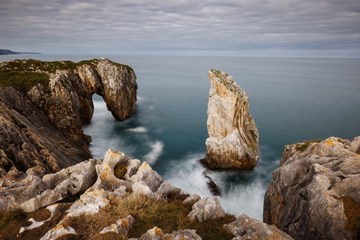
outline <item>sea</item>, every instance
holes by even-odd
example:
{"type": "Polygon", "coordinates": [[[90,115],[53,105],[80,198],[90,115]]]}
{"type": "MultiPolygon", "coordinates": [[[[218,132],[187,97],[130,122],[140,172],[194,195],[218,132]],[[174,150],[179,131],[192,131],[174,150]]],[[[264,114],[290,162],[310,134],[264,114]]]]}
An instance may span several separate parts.
{"type": "Polygon", "coordinates": [[[208,70],[213,68],[227,72],[248,94],[251,113],[259,130],[261,155],[258,164],[253,170],[241,171],[210,171],[208,174],[221,190],[221,204],[228,213],[237,215],[244,213],[262,221],[263,205],[263,198],[274,171],[278,166],[285,145],[313,139],[322,139],[333,136],[351,139],[360,134],[360,59],[331,58],[271,57],[171,56],[135,56],[107,55],[103,56],[77,55],[43,55],[16,55],[0,56],[0,61],[23,58],[30,58],[44,60],[68,60],[77,61],[98,57],[107,57],[114,61],[132,66],[137,76],[138,88],[137,113],[129,119],[121,122],[114,120],[101,97],[97,95],[93,96],[95,110],[91,123],[83,127],[85,132],[93,138],[90,148],[94,158],[102,158],[109,147],[124,152],[133,158],[146,161],[170,183],[182,188],[184,192],[191,194],[196,193],[203,197],[212,196],[207,184],[208,179],[203,174],[205,170],[199,161],[205,156],[206,149],[205,142],[208,135],[206,126],[208,97],[210,84],[207,76],[208,70]]]}

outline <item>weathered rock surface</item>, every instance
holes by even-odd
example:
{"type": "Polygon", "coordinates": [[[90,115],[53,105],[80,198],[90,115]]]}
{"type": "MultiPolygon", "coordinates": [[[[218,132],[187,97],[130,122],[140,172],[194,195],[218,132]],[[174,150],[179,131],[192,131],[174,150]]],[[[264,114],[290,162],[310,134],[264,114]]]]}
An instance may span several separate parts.
{"type": "Polygon", "coordinates": [[[33,212],[40,208],[45,207],[62,200],[72,198],[82,193],[95,183],[96,177],[95,160],[88,160],[64,169],[56,173],[44,175],[42,178],[32,174],[30,170],[27,173],[18,175],[15,179],[9,177],[2,180],[4,180],[0,187],[0,210],[11,210],[20,209],[26,212],[33,212]]]}
{"type": "Polygon", "coordinates": [[[248,97],[244,90],[226,73],[215,70],[211,70],[208,74],[210,82],[210,88],[208,106],[208,114],[207,125],[209,137],[206,141],[207,153],[204,160],[211,168],[224,168],[251,169],[255,166],[259,158],[259,135],[254,121],[249,111],[248,97]]]}
{"type": "Polygon", "coordinates": [[[283,156],[279,168],[274,171],[271,183],[266,193],[264,203],[264,221],[269,224],[273,224],[296,239],[360,239],[360,173],[359,136],[352,141],[332,137],[320,142],[307,142],[285,146],[283,156]]]}
{"type": "Polygon", "coordinates": [[[189,214],[188,217],[193,221],[198,220],[196,221],[202,222],[208,220],[213,220],[217,218],[220,218],[225,216],[225,214],[224,210],[221,205],[218,197],[213,197],[215,198],[206,197],[208,198],[202,199],[197,202],[192,206],[192,210],[189,214]]]}
{"type": "Polygon", "coordinates": [[[169,239],[176,240],[201,240],[202,238],[198,235],[196,234],[195,230],[190,230],[188,229],[176,231],[170,234],[164,234],[162,230],[157,227],[153,227],[155,228],[150,229],[137,240],[165,240],[169,239]]]}
{"type": "MultiPolygon", "coordinates": [[[[23,172],[32,167],[39,166],[42,174],[56,171],[90,158],[90,153],[88,148],[91,138],[83,134],[82,125],[90,122],[93,112],[92,95],[96,93],[103,96],[108,108],[117,120],[122,120],[131,116],[136,111],[136,96],[137,88],[135,72],[128,66],[115,63],[107,59],[95,59],[78,63],[66,62],[44,62],[33,60],[17,60],[0,64],[0,69],[10,77],[17,74],[22,77],[31,76],[35,74],[41,74],[49,79],[38,83],[25,90],[21,87],[18,91],[11,87],[0,87],[0,177],[5,175],[13,166],[23,172]]],[[[4,86],[5,79],[0,79],[0,86],[4,86]]],[[[18,87],[14,82],[14,87],[18,87]]]]}
{"type": "Polygon", "coordinates": [[[101,234],[111,233],[115,233],[123,237],[126,237],[133,224],[135,220],[131,215],[130,215],[125,218],[119,219],[116,223],[112,224],[109,226],[104,228],[100,233],[101,234]]]}
{"type": "Polygon", "coordinates": [[[258,239],[270,239],[285,240],[289,240],[294,239],[288,235],[272,225],[268,225],[262,222],[255,219],[249,217],[242,213],[235,222],[225,225],[224,228],[235,236],[233,240],[258,239]]]}

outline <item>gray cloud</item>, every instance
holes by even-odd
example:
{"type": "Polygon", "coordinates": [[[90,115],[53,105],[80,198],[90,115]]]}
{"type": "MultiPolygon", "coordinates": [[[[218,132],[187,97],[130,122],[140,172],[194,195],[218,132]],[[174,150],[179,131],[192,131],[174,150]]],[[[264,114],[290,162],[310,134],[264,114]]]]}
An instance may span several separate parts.
{"type": "Polygon", "coordinates": [[[188,0],[167,1],[153,0],[101,0],[82,1],[66,0],[49,1],[43,0],[1,0],[0,5],[0,47],[18,50],[30,50],[46,52],[85,53],[117,53],[139,51],[161,51],[224,50],[234,51],[268,49],[282,49],[311,50],[315,49],[332,50],[354,50],[360,52],[360,1],[356,0],[250,0],[225,0],[221,1],[207,0],[200,1],[188,0]]]}

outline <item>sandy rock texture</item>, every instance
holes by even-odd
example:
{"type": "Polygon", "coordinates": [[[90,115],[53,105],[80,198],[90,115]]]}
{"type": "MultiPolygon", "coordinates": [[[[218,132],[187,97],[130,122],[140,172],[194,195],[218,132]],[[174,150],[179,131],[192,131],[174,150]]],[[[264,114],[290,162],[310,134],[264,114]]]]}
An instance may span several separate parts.
{"type": "Polygon", "coordinates": [[[360,239],[360,173],[359,136],[351,141],[335,137],[331,137],[322,141],[311,141],[285,146],[280,166],[274,171],[270,185],[266,193],[264,203],[264,221],[269,224],[273,224],[296,239],[360,239]]]}
{"type": "Polygon", "coordinates": [[[211,168],[216,168],[252,169],[256,164],[259,158],[259,136],[257,128],[253,119],[249,111],[249,102],[248,97],[244,90],[226,73],[215,70],[211,70],[208,74],[210,82],[210,88],[208,104],[208,114],[207,125],[209,137],[206,139],[207,153],[204,160],[211,168]]]}

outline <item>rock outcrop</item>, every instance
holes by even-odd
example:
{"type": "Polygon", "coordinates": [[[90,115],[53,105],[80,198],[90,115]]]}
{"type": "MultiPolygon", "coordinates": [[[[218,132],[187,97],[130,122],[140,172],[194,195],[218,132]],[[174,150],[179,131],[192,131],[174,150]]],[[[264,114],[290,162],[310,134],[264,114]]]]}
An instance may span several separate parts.
{"type": "Polygon", "coordinates": [[[0,239],[64,239],[181,239],[241,239],[245,236],[271,236],[281,236],[286,235],[274,227],[252,220],[238,220],[234,222],[235,218],[225,213],[220,204],[218,197],[201,199],[197,194],[189,196],[167,182],[145,162],[130,158],[123,153],[112,150],[108,150],[103,160],[91,160],[77,164],[53,174],[47,174],[41,178],[33,174],[30,170],[18,179],[10,181],[1,179],[0,184],[0,212],[6,216],[10,213],[6,210],[25,210],[28,214],[17,216],[15,211],[9,222],[1,222],[0,231],[0,239]],[[13,219],[22,219],[16,226],[13,219]],[[137,190],[141,186],[144,191],[137,190]]]}
{"type": "Polygon", "coordinates": [[[311,141],[285,146],[282,159],[279,168],[274,171],[271,183],[266,193],[264,203],[264,221],[269,224],[273,224],[296,239],[360,239],[360,154],[360,136],[351,141],[333,137],[321,141],[311,141]]]}
{"type": "Polygon", "coordinates": [[[83,133],[82,125],[90,122],[94,109],[91,96],[96,93],[103,96],[108,108],[116,119],[122,120],[131,116],[136,111],[136,98],[137,86],[135,73],[130,67],[113,62],[107,59],[94,59],[77,63],[65,61],[61,62],[43,62],[35,60],[18,60],[0,63],[0,104],[1,108],[0,117],[0,176],[4,176],[12,167],[24,172],[31,167],[39,167],[38,171],[43,173],[55,172],[91,157],[88,148],[91,138],[83,133]]]}
{"type": "Polygon", "coordinates": [[[208,106],[208,114],[207,125],[209,137],[206,141],[207,153],[204,160],[211,168],[216,168],[252,169],[257,163],[259,156],[259,135],[254,121],[249,111],[248,97],[244,90],[234,81],[232,77],[225,73],[215,70],[211,70],[208,74],[210,82],[210,88],[208,106]]]}
{"type": "Polygon", "coordinates": [[[226,230],[233,234],[235,236],[233,240],[258,239],[268,239],[285,240],[289,240],[293,239],[288,235],[272,225],[268,225],[258,220],[249,217],[243,214],[238,217],[236,221],[231,223],[224,226],[226,230]]]}

